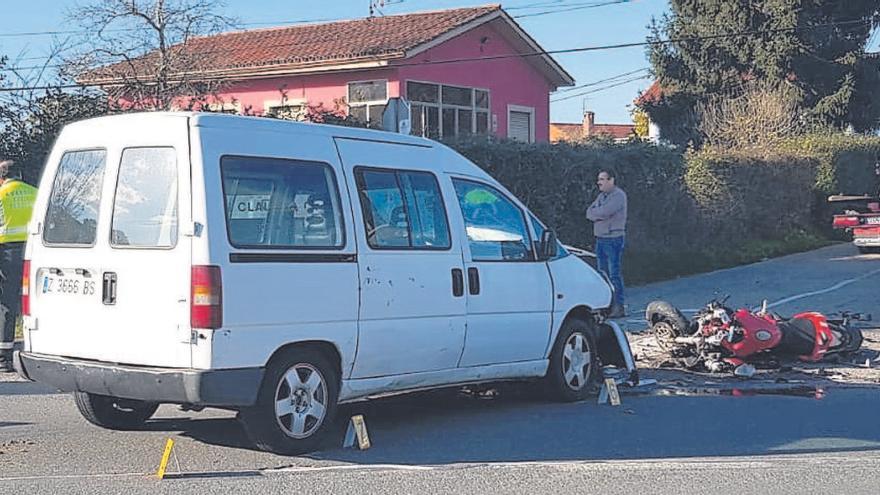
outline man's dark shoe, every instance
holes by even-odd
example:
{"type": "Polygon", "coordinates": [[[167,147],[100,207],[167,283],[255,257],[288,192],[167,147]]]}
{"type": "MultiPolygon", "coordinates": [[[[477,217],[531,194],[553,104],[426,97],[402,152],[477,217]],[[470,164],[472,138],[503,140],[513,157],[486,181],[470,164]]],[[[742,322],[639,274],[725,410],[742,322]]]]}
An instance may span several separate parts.
{"type": "Polygon", "coordinates": [[[626,316],[624,308],[622,305],[613,305],[608,315],[608,318],[621,318],[626,316]]]}
{"type": "Polygon", "coordinates": [[[5,372],[15,372],[13,365],[12,358],[12,353],[4,353],[0,357],[0,373],[5,372]]]}

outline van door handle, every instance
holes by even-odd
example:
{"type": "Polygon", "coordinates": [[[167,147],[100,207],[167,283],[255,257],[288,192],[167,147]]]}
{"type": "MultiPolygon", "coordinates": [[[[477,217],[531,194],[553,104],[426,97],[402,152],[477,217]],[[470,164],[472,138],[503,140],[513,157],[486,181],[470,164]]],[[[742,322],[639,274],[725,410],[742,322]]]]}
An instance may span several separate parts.
{"type": "Polygon", "coordinates": [[[470,267],[468,270],[468,275],[469,295],[478,295],[480,292],[480,285],[479,274],[478,269],[474,267],[470,267]]]}
{"type": "Polygon", "coordinates": [[[116,301],[117,285],[117,276],[115,272],[106,272],[103,274],[102,295],[102,302],[106,305],[114,305],[116,301]]]}
{"type": "Polygon", "coordinates": [[[462,269],[458,268],[452,268],[452,288],[454,297],[460,297],[464,295],[464,284],[463,273],[462,269]]]}

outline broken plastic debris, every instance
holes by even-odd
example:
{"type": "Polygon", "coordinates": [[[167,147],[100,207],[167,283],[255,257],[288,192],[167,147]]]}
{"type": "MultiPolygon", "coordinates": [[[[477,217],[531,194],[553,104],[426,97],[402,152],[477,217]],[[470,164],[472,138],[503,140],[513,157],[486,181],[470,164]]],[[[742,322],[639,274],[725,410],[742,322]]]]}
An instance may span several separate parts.
{"type": "Polygon", "coordinates": [[[745,378],[750,378],[756,373],[756,369],[752,364],[745,363],[736,367],[734,371],[734,375],[738,377],[745,378]]]}

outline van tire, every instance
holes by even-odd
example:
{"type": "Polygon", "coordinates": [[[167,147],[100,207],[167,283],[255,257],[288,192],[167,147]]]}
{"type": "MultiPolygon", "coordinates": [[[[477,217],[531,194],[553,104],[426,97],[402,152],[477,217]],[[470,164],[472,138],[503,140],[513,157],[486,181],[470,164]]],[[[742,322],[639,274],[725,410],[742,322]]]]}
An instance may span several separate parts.
{"type": "Polygon", "coordinates": [[[260,449],[282,455],[296,455],[316,450],[333,426],[336,413],[339,390],[339,377],[336,369],[322,353],[314,349],[294,348],[277,355],[268,365],[254,406],[241,408],[239,417],[249,438],[260,449]],[[290,413],[284,414],[276,409],[276,402],[280,403],[285,399],[290,399],[290,413]],[[298,380],[296,391],[290,387],[288,377],[298,380]],[[320,419],[311,414],[317,411],[324,415],[320,419]]]}
{"type": "Polygon", "coordinates": [[[93,424],[104,428],[116,430],[131,430],[141,428],[145,423],[156,411],[160,407],[158,403],[100,395],[83,392],[74,392],[74,400],[79,411],[86,420],[93,424]]]}
{"type": "Polygon", "coordinates": [[[549,399],[562,402],[574,402],[586,399],[592,391],[592,385],[597,381],[601,368],[598,356],[594,325],[586,320],[572,317],[567,319],[563,324],[551,352],[548,371],[543,381],[545,389],[549,399]],[[572,369],[572,365],[576,368],[583,366],[583,371],[579,373],[572,369]]]}

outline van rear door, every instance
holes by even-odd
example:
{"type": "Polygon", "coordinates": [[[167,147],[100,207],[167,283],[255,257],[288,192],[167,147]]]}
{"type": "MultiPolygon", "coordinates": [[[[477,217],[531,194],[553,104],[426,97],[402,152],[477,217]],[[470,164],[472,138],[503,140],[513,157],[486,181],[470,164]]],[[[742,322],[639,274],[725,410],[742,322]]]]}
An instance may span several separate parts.
{"type": "Polygon", "coordinates": [[[32,317],[27,327],[30,352],[118,363],[170,367],[191,367],[189,315],[191,264],[191,237],[186,235],[191,219],[188,119],[182,116],[126,116],[89,121],[69,126],[59,139],[41,183],[27,254],[31,261],[30,290],[32,317]]]}

